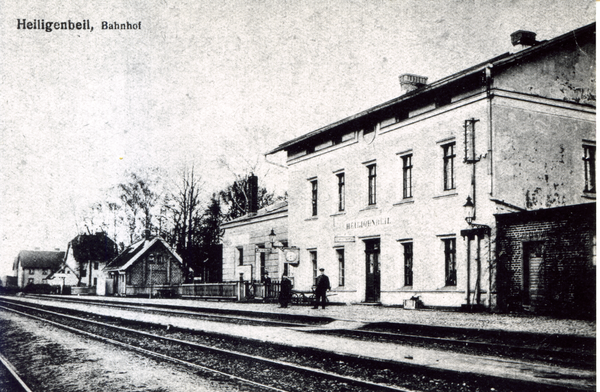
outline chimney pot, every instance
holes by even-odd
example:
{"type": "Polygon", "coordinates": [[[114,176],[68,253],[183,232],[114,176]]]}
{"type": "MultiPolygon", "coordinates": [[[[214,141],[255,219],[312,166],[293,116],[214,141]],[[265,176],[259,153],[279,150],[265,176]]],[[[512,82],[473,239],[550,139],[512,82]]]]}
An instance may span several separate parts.
{"type": "Polygon", "coordinates": [[[255,215],[258,210],[258,177],[252,174],[248,178],[249,198],[248,215],[255,215]]]}
{"type": "Polygon", "coordinates": [[[538,43],[536,40],[536,33],[534,32],[522,30],[518,30],[511,34],[511,42],[513,46],[521,45],[523,47],[528,47],[536,45],[538,43]]]}
{"type": "Polygon", "coordinates": [[[146,240],[150,240],[151,235],[151,231],[148,229],[147,228],[144,232],[144,237],[146,240]]]}
{"type": "Polygon", "coordinates": [[[404,94],[417,89],[426,85],[427,83],[427,77],[417,75],[413,74],[403,74],[399,76],[401,88],[404,94]]]}

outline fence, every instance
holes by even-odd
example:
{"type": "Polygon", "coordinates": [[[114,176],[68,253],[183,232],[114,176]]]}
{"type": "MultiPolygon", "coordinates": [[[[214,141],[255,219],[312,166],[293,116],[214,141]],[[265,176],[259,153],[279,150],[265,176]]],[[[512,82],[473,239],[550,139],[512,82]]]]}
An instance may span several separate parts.
{"type": "Polygon", "coordinates": [[[162,297],[164,298],[177,296],[185,298],[229,300],[262,300],[268,302],[276,302],[279,296],[281,284],[277,281],[268,284],[258,281],[230,281],[232,282],[214,283],[196,283],[184,284],[176,286],[161,285],[147,286],[139,286],[127,285],[125,291],[125,296],[150,296],[151,292],[153,297],[162,297]]]}

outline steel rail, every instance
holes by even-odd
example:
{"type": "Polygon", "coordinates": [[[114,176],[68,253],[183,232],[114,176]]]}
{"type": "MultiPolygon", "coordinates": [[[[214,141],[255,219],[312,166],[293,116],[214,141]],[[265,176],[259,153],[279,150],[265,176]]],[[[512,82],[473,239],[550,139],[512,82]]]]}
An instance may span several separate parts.
{"type": "MultiPolygon", "coordinates": [[[[348,335],[352,334],[375,337],[381,337],[392,340],[406,339],[427,342],[448,344],[456,346],[461,345],[465,347],[476,347],[482,350],[488,349],[503,350],[511,350],[514,352],[526,352],[541,356],[547,356],[560,355],[565,356],[574,355],[581,359],[582,354],[574,354],[568,351],[519,345],[463,339],[457,339],[414,334],[400,333],[368,330],[362,329],[354,329],[350,331],[342,330],[342,334],[348,335]]],[[[118,303],[114,304],[110,303],[96,302],[92,303],[98,306],[113,307],[134,310],[148,310],[152,312],[207,317],[218,319],[238,321],[249,321],[281,326],[306,327],[316,328],[314,324],[284,322],[245,316],[232,316],[222,315],[205,312],[184,311],[180,310],[141,305],[134,305],[118,303]]],[[[52,298],[52,300],[70,303],[89,303],[89,301],[73,299],[52,298]]],[[[595,360],[595,354],[585,355],[585,359],[595,360]]],[[[323,329],[330,333],[336,331],[336,329],[323,329]]],[[[315,330],[311,333],[319,333],[319,330],[315,330]]]]}
{"type": "Polygon", "coordinates": [[[19,385],[22,390],[26,392],[33,392],[24,381],[23,381],[18,372],[15,368],[10,362],[10,361],[1,354],[0,355],[0,362],[3,366],[11,375],[13,380],[15,380],[19,385]]]}
{"type": "MultiPolygon", "coordinates": [[[[118,326],[59,313],[25,305],[17,304],[19,306],[40,312],[113,329],[120,331],[139,335],[157,340],[184,345],[194,348],[214,352],[218,354],[232,356],[261,362],[273,366],[331,379],[384,391],[397,392],[419,392],[414,390],[376,383],[365,380],[295,364],[214,347],[178,339],[160,336],[146,332],[118,326]]],[[[214,369],[151,351],[145,349],[68,326],[9,308],[0,305],[0,309],[4,309],[49,323],[58,327],[102,341],[151,356],[222,375],[244,382],[248,382],[254,385],[277,391],[285,391],[271,386],[265,385],[214,369]]]]}
{"type": "Polygon", "coordinates": [[[147,311],[155,313],[161,313],[192,316],[205,317],[228,320],[251,321],[261,323],[287,327],[291,326],[296,327],[305,327],[312,326],[312,324],[297,323],[281,321],[271,320],[264,318],[259,318],[243,316],[234,316],[222,315],[208,312],[198,311],[189,311],[174,309],[169,309],[168,306],[164,307],[160,306],[134,305],[116,302],[114,303],[109,303],[86,300],[56,298],[48,299],[43,297],[39,297],[44,300],[60,302],[84,304],[130,310],[136,310],[147,311]]]}

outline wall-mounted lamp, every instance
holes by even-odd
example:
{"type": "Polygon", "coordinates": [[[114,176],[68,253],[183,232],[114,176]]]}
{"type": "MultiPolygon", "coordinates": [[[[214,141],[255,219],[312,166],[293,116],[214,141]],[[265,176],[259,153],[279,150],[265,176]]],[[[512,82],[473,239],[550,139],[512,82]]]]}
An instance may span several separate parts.
{"type": "Polygon", "coordinates": [[[468,195],[466,202],[463,207],[465,208],[465,219],[469,225],[471,225],[475,218],[475,205],[473,202],[472,198],[468,195]]]}
{"type": "Polygon", "coordinates": [[[276,240],[276,235],[273,228],[272,227],[270,234],[269,233],[270,248],[273,249],[284,248],[284,246],[281,242],[277,241],[276,240]]]}

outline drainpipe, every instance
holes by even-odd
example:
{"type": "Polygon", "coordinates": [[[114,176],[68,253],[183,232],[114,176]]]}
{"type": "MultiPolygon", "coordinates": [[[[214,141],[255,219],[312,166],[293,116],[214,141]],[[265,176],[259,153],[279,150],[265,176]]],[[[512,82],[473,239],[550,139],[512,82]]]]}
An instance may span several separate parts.
{"type": "Polygon", "coordinates": [[[494,181],[493,158],[493,132],[492,109],[492,100],[494,96],[492,92],[491,92],[493,80],[492,75],[492,69],[493,65],[489,64],[485,69],[486,95],[488,99],[488,129],[489,133],[488,148],[489,170],[490,178],[490,196],[494,196],[494,181]]]}
{"type": "MultiPolygon", "coordinates": [[[[494,197],[494,178],[493,155],[493,135],[494,137],[493,128],[493,111],[492,100],[494,96],[491,91],[493,83],[492,70],[493,65],[489,64],[485,69],[486,93],[488,100],[488,129],[489,133],[488,148],[489,169],[490,181],[490,196],[494,197]]],[[[487,262],[488,264],[487,297],[488,306],[491,310],[492,304],[492,264],[492,234],[490,229],[490,234],[488,244],[488,255],[487,262]]]]}

